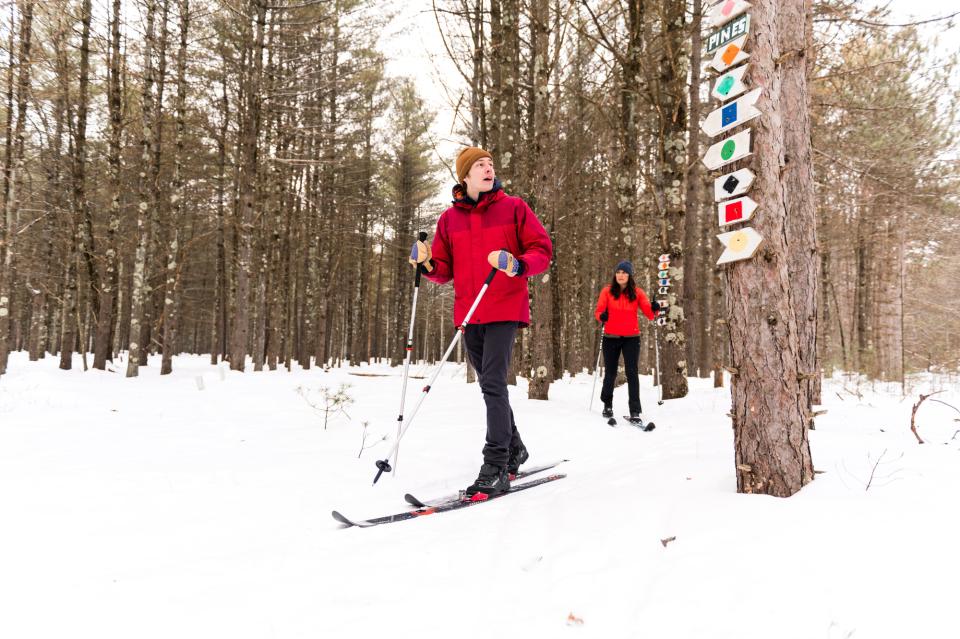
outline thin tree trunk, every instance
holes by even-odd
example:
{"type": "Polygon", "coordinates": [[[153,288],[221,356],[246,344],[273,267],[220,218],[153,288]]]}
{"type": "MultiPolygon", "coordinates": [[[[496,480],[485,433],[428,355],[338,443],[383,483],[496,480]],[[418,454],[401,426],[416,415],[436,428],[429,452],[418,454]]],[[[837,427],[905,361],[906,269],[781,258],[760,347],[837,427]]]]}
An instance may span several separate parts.
{"type": "Polygon", "coordinates": [[[249,343],[250,317],[250,286],[252,263],[253,228],[256,204],[256,180],[258,164],[257,144],[260,128],[260,114],[261,100],[260,89],[263,67],[262,55],[264,47],[266,16],[266,6],[262,0],[252,0],[250,7],[255,12],[252,38],[248,43],[252,65],[245,85],[246,109],[243,117],[241,131],[239,203],[239,252],[237,256],[236,291],[236,309],[230,347],[230,365],[232,370],[244,371],[249,343]]]}
{"type": "Polygon", "coordinates": [[[697,372],[699,377],[705,374],[708,364],[700,359],[705,321],[703,298],[709,296],[707,284],[701,276],[705,259],[704,252],[698,247],[703,220],[703,184],[700,137],[701,103],[700,99],[701,73],[701,50],[702,0],[693,0],[693,15],[691,25],[691,51],[690,58],[691,80],[688,95],[689,107],[687,164],[684,233],[684,257],[683,298],[687,321],[686,338],[686,350],[687,368],[697,372]]]}
{"type": "Polygon", "coordinates": [[[185,129],[186,89],[186,54],[190,16],[189,0],[179,0],[180,40],[177,55],[177,94],[175,110],[176,121],[173,190],[171,197],[170,230],[171,235],[166,256],[166,283],[162,326],[163,334],[163,348],[161,370],[161,375],[172,373],[172,357],[176,346],[181,290],[180,284],[179,235],[184,196],[184,175],[183,164],[185,129]]]}
{"type": "Polygon", "coordinates": [[[12,170],[8,183],[10,188],[5,201],[4,214],[5,220],[0,237],[5,245],[0,270],[0,374],[6,373],[6,369],[11,338],[11,320],[10,311],[13,306],[12,300],[15,275],[16,239],[24,180],[24,139],[31,69],[31,43],[34,0],[26,0],[22,7],[19,53],[19,64],[17,86],[17,117],[14,134],[14,148],[11,160],[12,170]]]}
{"type": "Polygon", "coordinates": [[[142,122],[141,151],[141,172],[139,182],[137,221],[137,246],[134,260],[133,281],[131,300],[130,340],[126,377],[137,376],[142,354],[147,350],[147,345],[140,343],[146,318],[145,308],[147,293],[146,275],[148,260],[147,252],[151,242],[151,210],[157,204],[153,200],[153,166],[151,153],[155,138],[155,116],[153,102],[154,69],[153,65],[154,27],[157,0],[146,0],[146,27],[144,47],[144,65],[141,112],[142,122]]]}
{"type": "Polygon", "coordinates": [[[115,290],[118,286],[117,271],[117,250],[115,238],[120,226],[121,206],[121,151],[122,121],[120,85],[120,23],[121,0],[113,0],[113,10],[111,26],[108,103],[110,122],[110,132],[108,156],[110,193],[110,209],[105,252],[105,272],[100,291],[98,320],[94,351],[94,368],[104,370],[107,359],[112,359],[111,341],[110,340],[114,317],[113,313],[115,290]]]}

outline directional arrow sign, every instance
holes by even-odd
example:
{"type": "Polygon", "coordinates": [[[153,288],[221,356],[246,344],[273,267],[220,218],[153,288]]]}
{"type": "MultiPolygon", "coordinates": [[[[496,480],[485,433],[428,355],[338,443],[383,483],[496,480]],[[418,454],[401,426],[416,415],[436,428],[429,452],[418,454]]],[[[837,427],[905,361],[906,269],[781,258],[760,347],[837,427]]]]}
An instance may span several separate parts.
{"type": "Polygon", "coordinates": [[[719,202],[731,197],[736,197],[747,193],[751,188],[756,176],[750,169],[741,169],[741,170],[722,176],[716,179],[714,183],[715,197],[715,201],[719,202]]]}
{"type": "Polygon", "coordinates": [[[718,49],[710,65],[716,72],[723,72],[732,67],[748,59],[751,56],[743,51],[747,38],[746,34],[730,43],[718,49]]]}
{"type": "Polygon", "coordinates": [[[706,15],[705,20],[708,25],[714,27],[718,27],[732,19],[742,14],[750,8],[751,4],[745,0],[723,0],[718,4],[709,9],[706,15]]]}
{"type": "Polygon", "coordinates": [[[726,165],[751,155],[750,147],[751,143],[751,130],[747,129],[710,147],[707,151],[703,160],[704,165],[710,170],[716,170],[726,165]]]}
{"type": "Polygon", "coordinates": [[[752,218],[754,213],[758,207],[757,203],[749,197],[744,197],[720,203],[718,206],[718,220],[720,226],[725,226],[736,223],[747,221],[752,218]]]}
{"type": "Polygon", "coordinates": [[[726,45],[740,37],[748,35],[750,24],[750,14],[744,14],[736,19],[726,24],[708,35],[706,39],[706,53],[710,53],[726,45]]]}
{"type": "Polygon", "coordinates": [[[746,227],[735,231],[724,233],[716,236],[725,247],[725,248],[716,264],[719,265],[727,263],[751,258],[756,252],[763,240],[762,236],[750,227],[746,227]]]}
{"type": "Polygon", "coordinates": [[[708,115],[701,125],[701,130],[710,137],[714,137],[719,134],[743,124],[761,115],[761,113],[754,105],[762,93],[762,88],[757,88],[741,98],[723,106],[715,110],[708,115]]]}
{"type": "Polygon", "coordinates": [[[725,74],[718,77],[714,85],[712,96],[722,102],[736,97],[746,92],[748,87],[743,81],[743,76],[751,64],[745,64],[725,74]]]}

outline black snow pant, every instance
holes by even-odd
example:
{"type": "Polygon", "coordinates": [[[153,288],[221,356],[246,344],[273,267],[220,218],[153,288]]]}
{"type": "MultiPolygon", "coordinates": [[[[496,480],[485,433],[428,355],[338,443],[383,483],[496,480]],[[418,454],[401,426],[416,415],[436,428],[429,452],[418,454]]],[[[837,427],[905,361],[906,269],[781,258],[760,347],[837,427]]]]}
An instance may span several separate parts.
{"type": "Polygon", "coordinates": [[[507,378],[515,336],[518,329],[518,322],[508,321],[483,324],[468,324],[465,330],[464,339],[468,355],[477,375],[487,410],[487,424],[486,441],[483,451],[484,462],[503,468],[507,466],[511,447],[517,447],[522,443],[509,402],[507,378]]]}
{"type": "Polygon", "coordinates": [[[628,383],[629,409],[631,414],[642,412],[639,394],[638,364],[640,345],[640,336],[626,337],[604,335],[602,349],[605,368],[604,378],[600,398],[604,404],[612,403],[614,386],[621,352],[624,360],[626,378],[628,383]]]}

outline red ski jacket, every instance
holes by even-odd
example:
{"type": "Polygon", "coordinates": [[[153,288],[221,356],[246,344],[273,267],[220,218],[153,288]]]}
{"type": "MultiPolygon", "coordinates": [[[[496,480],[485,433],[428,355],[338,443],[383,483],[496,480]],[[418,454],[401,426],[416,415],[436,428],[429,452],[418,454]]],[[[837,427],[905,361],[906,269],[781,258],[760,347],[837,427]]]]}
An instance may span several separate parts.
{"type": "Polygon", "coordinates": [[[605,335],[630,337],[639,335],[638,308],[650,321],[654,320],[654,314],[649,301],[642,289],[636,288],[637,298],[631,302],[626,294],[621,294],[618,299],[613,298],[608,284],[600,293],[595,312],[595,318],[599,321],[601,313],[605,310],[609,313],[604,331],[605,335]]]}
{"type": "Polygon", "coordinates": [[[531,209],[521,198],[509,196],[502,191],[498,179],[492,191],[480,195],[478,204],[469,199],[461,185],[454,186],[454,203],[439,218],[431,247],[433,270],[424,276],[440,285],[453,279],[455,297],[454,310],[454,325],[461,325],[491,269],[487,259],[489,252],[504,249],[512,253],[522,264],[522,274],[512,277],[497,273],[471,319],[471,324],[482,324],[503,321],[518,321],[522,327],[529,325],[530,315],[527,278],[547,270],[552,256],[552,243],[546,231],[531,209]]]}

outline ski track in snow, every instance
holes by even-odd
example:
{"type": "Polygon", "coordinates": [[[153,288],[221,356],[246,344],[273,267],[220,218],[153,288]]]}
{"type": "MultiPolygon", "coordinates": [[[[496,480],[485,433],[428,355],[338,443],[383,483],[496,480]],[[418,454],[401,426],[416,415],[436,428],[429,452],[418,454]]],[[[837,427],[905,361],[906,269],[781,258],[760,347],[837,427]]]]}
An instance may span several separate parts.
{"type": "MultiPolygon", "coordinates": [[[[586,373],[554,383],[549,402],[527,400],[525,381],[510,389],[512,404],[533,465],[565,457],[567,478],[468,509],[367,529],[343,529],[329,515],[334,508],[354,519],[403,511],[405,491],[426,499],[462,489],[476,477],[485,430],[484,406],[477,384],[465,385],[462,368],[447,364],[400,447],[398,469],[371,487],[376,461],[392,443],[381,441],[358,457],[364,422],[368,422],[368,444],[395,432],[402,366],[377,365],[323,370],[236,373],[209,365],[209,357],[178,356],[172,376],[159,377],[157,358],[133,380],[118,372],[84,371],[78,356],[71,371],[58,371],[56,357],[29,364],[24,353],[12,353],[8,373],[0,381],[0,636],[6,639],[94,637],[100,639],[371,637],[388,633],[401,637],[657,637],[762,639],[960,637],[953,582],[960,569],[958,556],[960,471],[960,424],[951,408],[927,400],[918,412],[922,447],[909,431],[910,410],[919,393],[947,389],[936,398],[960,407],[957,377],[916,376],[902,399],[899,386],[856,382],[839,376],[824,383],[825,409],[810,440],[817,479],[790,500],[736,494],[728,388],[713,389],[709,380],[691,379],[691,396],[657,406],[650,376],[640,379],[644,415],[658,426],[649,434],[623,423],[613,429],[587,407],[593,379],[586,373]],[[322,415],[307,404],[298,387],[317,404],[322,386],[335,390],[346,382],[354,402],[324,430],[322,415]]],[[[410,380],[406,414],[411,412],[426,380],[410,380]]],[[[615,390],[615,412],[626,409],[626,387],[615,390]]],[[[432,367],[411,365],[414,375],[429,375],[432,367]]]]}

